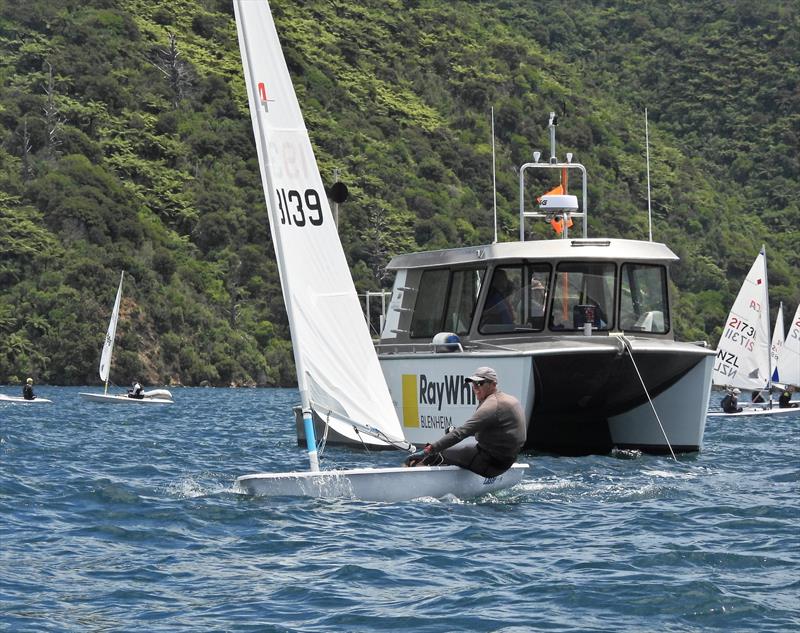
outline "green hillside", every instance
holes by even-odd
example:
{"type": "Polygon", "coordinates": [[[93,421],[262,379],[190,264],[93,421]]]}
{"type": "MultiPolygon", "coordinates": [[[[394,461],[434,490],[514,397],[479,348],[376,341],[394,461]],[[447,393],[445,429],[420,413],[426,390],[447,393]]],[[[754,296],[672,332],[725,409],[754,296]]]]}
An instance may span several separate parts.
{"type": "MultiPolygon", "coordinates": [[[[547,114],[559,112],[559,154],[569,151],[589,169],[590,234],[645,239],[648,231],[644,150],[644,107],[649,108],[654,239],[667,243],[682,259],[672,271],[678,298],[677,336],[715,344],[728,308],[761,244],[767,243],[773,316],[780,300],[792,311],[800,298],[800,84],[800,11],[796,2],[716,3],[712,1],[519,3],[497,0],[481,2],[284,0],[271,3],[324,180],[331,185],[336,169],[352,194],[341,209],[340,231],[359,292],[390,287],[384,266],[395,252],[487,243],[492,240],[491,107],[495,112],[500,240],[518,236],[518,167],[536,149],[548,152],[547,114]]],[[[99,354],[121,269],[127,273],[111,381],[121,385],[136,377],[149,383],[291,385],[294,381],[291,347],[258,171],[231,5],[225,0],[7,0],[0,13],[0,383],[32,375],[38,383],[95,384],[99,354]]],[[[544,222],[530,233],[544,238],[552,233],[544,222]]]]}

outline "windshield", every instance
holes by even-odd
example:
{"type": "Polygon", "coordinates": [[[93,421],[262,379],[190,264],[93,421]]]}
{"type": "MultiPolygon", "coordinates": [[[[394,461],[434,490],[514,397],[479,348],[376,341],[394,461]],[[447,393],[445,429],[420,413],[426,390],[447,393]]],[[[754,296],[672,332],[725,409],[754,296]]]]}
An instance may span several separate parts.
{"type": "Polygon", "coordinates": [[[665,334],[670,330],[667,293],[667,279],[665,267],[658,265],[636,264],[624,264],[622,268],[621,283],[620,328],[624,330],[665,334]]]}
{"type": "Polygon", "coordinates": [[[582,330],[585,323],[591,323],[593,329],[608,330],[613,327],[613,307],[615,264],[608,262],[566,262],[558,265],[553,291],[553,299],[550,312],[549,327],[553,330],[582,330]]]}

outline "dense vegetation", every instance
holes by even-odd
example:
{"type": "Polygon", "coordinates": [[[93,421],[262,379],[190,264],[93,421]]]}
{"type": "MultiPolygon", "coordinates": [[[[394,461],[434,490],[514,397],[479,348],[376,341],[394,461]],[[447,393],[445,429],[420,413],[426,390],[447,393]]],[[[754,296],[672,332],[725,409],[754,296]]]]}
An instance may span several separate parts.
{"type": "MultiPolygon", "coordinates": [[[[798,303],[800,188],[800,13],[796,2],[629,1],[517,2],[274,0],[273,9],[324,180],[331,184],[337,169],[352,195],[341,211],[340,229],[359,292],[389,286],[384,265],[397,252],[491,242],[492,237],[491,106],[495,111],[500,239],[514,239],[518,231],[516,166],[529,159],[533,148],[548,152],[547,112],[560,113],[559,154],[570,150],[590,170],[591,234],[647,238],[643,110],[649,108],[654,235],[682,256],[673,273],[678,299],[677,332],[681,338],[716,340],[729,306],[762,241],[768,245],[771,297],[792,309],[798,303]]],[[[98,356],[121,269],[128,271],[111,381],[121,384],[137,377],[150,383],[287,385],[294,381],[289,337],[264,207],[230,3],[225,0],[7,0],[0,17],[0,382],[33,375],[39,383],[79,384],[96,382],[98,356]]],[[[551,230],[544,224],[530,228],[533,235],[548,236],[551,230]]],[[[549,184],[536,182],[531,195],[549,184]]]]}

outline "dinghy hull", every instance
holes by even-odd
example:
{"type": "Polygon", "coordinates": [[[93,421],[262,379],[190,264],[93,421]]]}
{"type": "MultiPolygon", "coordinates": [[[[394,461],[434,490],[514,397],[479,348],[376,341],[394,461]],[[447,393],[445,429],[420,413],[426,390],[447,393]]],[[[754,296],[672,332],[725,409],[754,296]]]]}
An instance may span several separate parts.
{"type": "Polygon", "coordinates": [[[170,398],[162,395],[140,398],[131,398],[125,395],[106,394],[94,393],[79,393],[80,398],[93,402],[115,404],[172,404],[175,402],[170,398]]]}
{"type": "Polygon", "coordinates": [[[32,404],[43,404],[52,403],[52,400],[44,398],[37,397],[32,400],[28,400],[21,397],[11,396],[0,394],[0,403],[9,403],[32,404]]]}
{"type": "Polygon", "coordinates": [[[780,408],[776,406],[770,409],[768,408],[743,408],[742,412],[732,413],[727,413],[719,411],[708,412],[707,417],[747,417],[772,416],[790,414],[800,415],[800,408],[780,408]]]}
{"type": "Polygon", "coordinates": [[[508,471],[494,478],[486,478],[456,466],[371,468],[310,472],[266,473],[241,476],[235,481],[239,493],[260,496],[286,496],[328,498],[340,498],[370,501],[395,502],[427,497],[436,498],[451,496],[461,499],[470,499],[511,487],[520,482],[528,468],[528,464],[514,464],[508,471]]]}

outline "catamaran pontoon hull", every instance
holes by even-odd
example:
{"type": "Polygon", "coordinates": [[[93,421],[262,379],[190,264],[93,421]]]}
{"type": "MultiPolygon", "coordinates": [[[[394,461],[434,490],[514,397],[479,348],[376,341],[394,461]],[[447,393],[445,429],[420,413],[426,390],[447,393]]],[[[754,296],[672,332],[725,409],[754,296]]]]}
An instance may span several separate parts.
{"type": "MultiPolygon", "coordinates": [[[[381,364],[407,440],[420,446],[438,440],[449,425],[459,426],[473,413],[476,403],[463,380],[477,364],[493,366],[503,378],[500,389],[519,398],[529,422],[526,449],[566,455],[605,454],[615,448],[640,450],[654,454],[697,452],[701,449],[714,351],[697,345],[628,338],[636,365],[617,337],[576,337],[571,340],[555,340],[512,344],[515,351],[481,351],[446,354],[402,354],[381,356],[381,364]],[[646,393],[636,372],[637,367],[647,387],[646,393]]],[[[367,445],[370,450],[392,447],[332,424],[327,428],[323,418],[314,416],[316,437],[325,437],[328,444],[367,445]]],[[[305,442],[300,415],[295,422],[299,442],[305,442]]]]}
{"type": "Polygon", "coordinates": [[[475,403],[463,397],[463,379],[475,365],[495,366],[501,378],[500,388],[520,399],[529,421],[526,449],[573,455],[608,452],[614,448],[631,448],[654,453],[693,452],[701,449],[714,352],[698,345],[631,337],[624,342],[614,335],[505,342],[504,349],[492,351],[480,350],[442,354],[386,354],[381,356],[381,364],[408,441],[420,445],[438,440],[448,425],[461,425],[474,411],[475,403]],[[648,394],[658,415],[656,419],[648,394]]]}
{"type": "Polygon", "coordinates": [[[310,472],[268,473],[247,475],[237,478],[236,485],[242,493],[260,496],[288,496],[353,499],[367,501],[398,502],[417,498],[453,496],[460,499],[474,498],[508,488],[520,482],[528,468],[528,464],[514,464],[508,471],[496,477],[487,478],[456,466],[371,468],[310,472]]]}

